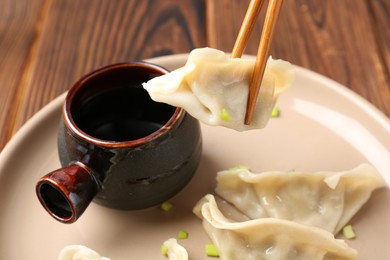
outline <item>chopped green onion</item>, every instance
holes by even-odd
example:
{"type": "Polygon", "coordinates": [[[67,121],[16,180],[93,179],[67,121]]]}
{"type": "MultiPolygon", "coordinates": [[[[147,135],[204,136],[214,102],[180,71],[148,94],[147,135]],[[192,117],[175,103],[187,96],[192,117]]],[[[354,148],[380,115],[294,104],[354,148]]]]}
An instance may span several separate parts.
{"type": "Polygon", "coordinates": [[[187,239],[189,235],[187,231],[182,230],[178,232],[178,238],[181,239],[187,239]]]}
{"type": "Polygon", "coordinates": [[[217,247],[213,244],[206,244],[205,249],[207,257],[208,256],[215,257],[219,257],[219,253],[217,247]]]}
{"type": "Polygon", "coordinates": [[[241,169],[243,170],[247,170],[251,169],[247,166],[243,165],[239,165],[232,167],[227,170],[240,170],[241,169]]]}
{"type": "Polygon", "coordinates": [[[220,117],[222,120],[227,122],[230,121],[230,114],[227,109],[223,108],[222,108],[220,113],[220,117]]]}
{"type": "Polygon", "coordinates": [[[164,202],[162,203],[160,208],[164,211],[166,212],[170,211],[173,207],[173,205],[169,202],[164,202]]]}
{"type": "Polygon", "coordinates": [[[274,107],[272,111],[271,117],[274,118],[276,118],[280,116],[280,111],[278,107],[274,107]]]}
{"type": "Polygon", "coordinates": [[[344,227],[342,231],[345,238],[346,237],[348,239],[352,239],[356,238],[355,232],[354,231],[351,225],[348,225],[344,227]]]}
{"type": "Polygon", "coordinates": [[[167,255],[168,253],[168,247],[164,244],[162,244],[161,247],[161,254],[163,255],[167,255]]]}

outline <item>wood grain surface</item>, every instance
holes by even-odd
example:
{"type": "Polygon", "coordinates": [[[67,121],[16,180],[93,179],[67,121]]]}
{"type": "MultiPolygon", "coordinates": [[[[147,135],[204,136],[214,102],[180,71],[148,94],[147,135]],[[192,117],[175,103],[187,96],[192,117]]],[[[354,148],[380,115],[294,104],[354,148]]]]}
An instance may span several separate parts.
{"type": "MultiPolygon", "coordinates": [[[[248,4],[250,0],[149,0],[145,1],[133,0],[101,0],[97,1],[83,0],[0,0],[0,151],[20,127],[40,109],[66,90],[82,75],[98,67],[115,62],[146,59],[157,56],[188,52],[195,48],[208,46],[231,52],[248,4]]],[[[368,100],[390,117],[390,1],[386,0],[289,0],[284,3],[271,53],[274,57],[283,59],[325,75],[348,87],[368,100]]],[[[259,19],[245,52],[249,54],[256,54],[264,14],[259,19]]]]}

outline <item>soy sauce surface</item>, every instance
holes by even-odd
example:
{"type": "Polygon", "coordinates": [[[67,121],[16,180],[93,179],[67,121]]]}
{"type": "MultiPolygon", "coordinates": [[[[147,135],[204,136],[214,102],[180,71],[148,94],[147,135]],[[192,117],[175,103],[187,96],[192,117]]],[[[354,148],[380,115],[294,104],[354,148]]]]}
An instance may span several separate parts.
{"type": "Polygon", "coordinates": [[[78,110],[73,112],[73,116],[76,124],[80,129],[89,135],[102,140],[119,142],[135,140],[146,136],[156,131],[169,121],[176,108],[163,103],[154,102],[150,97],[146,90],[139,86],[135,87],[130,86],[120,88],[110,89],[89,98],[84,103],[78,110]]]}

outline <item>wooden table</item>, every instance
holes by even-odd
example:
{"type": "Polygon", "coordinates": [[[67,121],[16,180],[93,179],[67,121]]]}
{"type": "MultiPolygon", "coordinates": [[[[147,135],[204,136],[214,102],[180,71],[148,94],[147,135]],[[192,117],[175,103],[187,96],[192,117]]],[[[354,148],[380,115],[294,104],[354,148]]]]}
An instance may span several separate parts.
{"type": "MultiPolygon", "coordinates": [[[[207,46],[227,51],[231,51],[249,2],[248,0],[85,0],[0,0],[0,151],[20,127],[36,112],[70,87],[72,83],[85,73],[106,64],[123,61],[139,60],[157,56],[188,52],[195,48],[207,46]]],[[[390,0],[285,0],[272,51],[274,57],[284,59],[327,76],[350,88],[368,100],[390,117],[390,0]]],[[[247,54],[256,54],[263,19],[260,18],[253,36],[246,50],[247,54]]]]}

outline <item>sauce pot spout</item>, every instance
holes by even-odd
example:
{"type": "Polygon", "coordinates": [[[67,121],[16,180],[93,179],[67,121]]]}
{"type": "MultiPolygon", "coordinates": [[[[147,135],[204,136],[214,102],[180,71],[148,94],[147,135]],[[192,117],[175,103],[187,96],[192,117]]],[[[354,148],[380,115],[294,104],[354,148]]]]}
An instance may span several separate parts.
{"type": "Polygon", "coordinates": [[[40,178],[36,185],[36,191],[39,201],[49,214],[57,220],[64,223],[74,223],[83,213],[95,196],[99,191],[101,186],[99,182],[88,167],[80,163],[76,163],[54,171],[40,178]]]}

